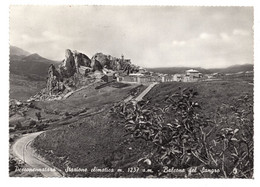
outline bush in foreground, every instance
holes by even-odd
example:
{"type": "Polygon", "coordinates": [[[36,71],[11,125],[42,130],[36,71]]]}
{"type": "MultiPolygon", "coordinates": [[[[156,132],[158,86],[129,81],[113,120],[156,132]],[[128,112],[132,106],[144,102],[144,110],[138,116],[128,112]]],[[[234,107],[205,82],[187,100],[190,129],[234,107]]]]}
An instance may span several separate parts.
{"type": "MultiPolygon", "coordinates": [[[[177,92],[172,94],[166,98],[164,107],[150,105],[148,101],[141,101],[136,104],[130,103],[121,103],[115,106],[112,110],[117,117],[124,119],[124,123],[126,131],[134,139],[143,139],[153,145],[153,149],[144,157],[139,160],[148,163],[149,168],[152,168],[155,175],[159,177],[173,177],[176,174],[160,172],[165,168],[176,168],[187,169],[193,167],[203,167],[220,172],[215,173],[210,177],[239,178],[252,178],[253,174],[253,112],[252,99],[247,95],[241,97],[232,105],[223,104],[216,109],[216,113],[210,116],[206,116],[201,109],[201,106],[195,100],[198,93],[192,89],[181,89],[177,92]]],[[[199,177],[207,177],[202,173],[198,173],[199,177]]],[[[189,174],[186,174],[190,177],[196,177],[189,174]]]]}

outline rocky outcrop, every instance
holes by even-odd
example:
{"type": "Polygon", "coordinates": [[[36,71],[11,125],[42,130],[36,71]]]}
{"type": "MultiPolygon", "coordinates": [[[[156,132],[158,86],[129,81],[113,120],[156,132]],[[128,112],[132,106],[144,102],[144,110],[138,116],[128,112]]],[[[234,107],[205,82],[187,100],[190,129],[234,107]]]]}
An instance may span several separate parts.
{"type": "Polygon", "coordinates": [[[91,67],[93,72],[98,71],[100,71],[101,72],[103,68],[103,67],[99,61],[94,58],[92,58],[91,61],[91,67]]]}
{"type": "Polygon", "coordinates": [[[86,55],[82,53],[76,52],[78,51],[73,51],[73,54],[76,68],[77,74],[79,71],[79,69],[81,66],[86,67],[91,67],[91,62],[90,58],[86,55]]]}
{"type": "Polygon", "coordinates": [[[65,52],[65,58],[63,66],[65,70],[68,77],[73,76],[76,71],[76,66],[73,54],[70,49],[66,49],[65,52]]]}
{"type": "Polygon", "coordinates": [[[47,93],[49,93],[49,95],[57,94],[58,93],[64,90],[65,86],[64,88],[63,81],[63,77],[61,75],[56,69],[54,65],[50,65],[48,72],[48,75],[46,89],[47,93]]]}
{"type": "Polygon", "coordinates": [[[107,69],[111,69],[111,66],[110,61],[107,55],[105,55],[102,53],[96,53],[92,58],[91,60],[94,59],[100,63],[102,67],[106,67],[107,69]]]}
{"type": "Polygon", "coordinates": [[[104,53],[96,53],[91,59],[86,55],[82,53],[75,51],[72,52],[70,49],[65,49],[65,58],[63,62],[57,67],[50,65],[48,71],[47,83],[46,88],[28,100],[59,100],[66,97],[66,95],[73,93],[74,91],[92,83],[103,82],[101,81],[109,82],[114,79],[116,74],[124,72],[128,74],[137,71],[136,66],[132,65],[129,59],[125,60],[122,58],[118,58],[103,54],[104,53]]]}
{"type": "MultiPolygon", "coordinates": [[[[82,53],[77,53],[79,52],[75,51],[72,53],[70,49],[66,49],[68,50],[65,50],[65,59],[62,64],[58,65],[57,70],[54,65],[49,66],[47,81],[46,89],[40,94],[39,93],[37,97],[44,98],[56,95],[63,95],[74,90],[88,82],[87,73],[88,71],[89,73],[91,69],[100,71],[102,70],[102,67],[99,62],[95,61],[92,64],[88,56],[82,53]]],[[[94,79],[91,76],[90,78],[94,79]]]]}

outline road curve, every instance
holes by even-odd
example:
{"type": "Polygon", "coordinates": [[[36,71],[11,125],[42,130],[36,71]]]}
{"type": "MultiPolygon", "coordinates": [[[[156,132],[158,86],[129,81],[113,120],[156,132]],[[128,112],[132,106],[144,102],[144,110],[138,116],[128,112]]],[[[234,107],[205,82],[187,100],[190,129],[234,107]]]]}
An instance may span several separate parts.
{"type": "Polygon", "coordinates": [[[40,172],[45,177],[62,177],[62,174],[53,167],[48,164],[43,160],[39,158],[36,157],[33,149],[30,145],[31,143],[34,139],[35,138],[43,132],[35,132],[37,133],[33,133],[25,135],[20,138],[16,141],[12,147],[13,152],[18,158],[22,160],[26,163],[32,168],[40,172]]]}
{"type": "MultiPolygon", "coordinates": [[[[44,132],[35,132],[37,133],[32,133],[24,135],[16,141],[12,147],[13,152],[18,158],[22,160],[26,163],[32,168],[37,169],[45,177],[62,177],[62,174],[55,168],[49,164],[41,158],[38,158],[35,154],[33,149],[30,145],[33,140],[39,135],[44,132]],[[51,169],[51,171],[43,171],[47,169],[51,169]]],[[[141,93],[133,100],[140,101],[157,83],[152,83],[141,93]]],[[[131,96],[124,100],[124,102],[126,102],[133,99],[133,96],[131,96]]]]}

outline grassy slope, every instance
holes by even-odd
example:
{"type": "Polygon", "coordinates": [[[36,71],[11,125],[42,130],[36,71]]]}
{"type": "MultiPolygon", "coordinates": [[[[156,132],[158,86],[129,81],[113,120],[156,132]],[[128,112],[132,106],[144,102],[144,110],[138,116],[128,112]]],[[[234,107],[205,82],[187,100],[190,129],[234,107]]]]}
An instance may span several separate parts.
{"type": "Polygon", "coordinates": [[[217,82],[208,82],[200,83],[202,82],[192,83],[180,83],[182,82],[165,83],[157,85],[152,91],[147,94],[145,98],[150,99],[152,104],[156,103],[160,105],[164,105],[163,101],[167,95],[170,95],[174,93],[179,90],[179,87],[183,88],[192,88],[199,93],[195,100],[199,102],[203,110],[207,113],[214,113],[217,107],[223,103],[230,104],[236,101],[237,98],[246,94],[246,92],[249,96],[253,96],[253,86],[248,84],[247,82],[239,81],[241,82],[225,81],[221,81],[217,82]]]}
{"type": "MultiPolygon", "coordinates": [[[[126,168],[130,166],[135,166],[137,165],[136,161],[144,155],[140,154],[145,150],[149,151],[149,145],[141,140],[132,142],[127,141],[127,137],[124,137],[125,134],[123,125],[121,125],[106,112],[103,112],[102,114],[78,120],[78,121],[68,126],[45,133],[37,138],[34,144],[36,148],[50,160],[54,162],[57,167],[65,169],[67,166],[84,168],[86,167],[90,169],[95,166],[100,167],[126,168]]],[[[245,82],[218,82],[196,83],[179,83],[165,83],[157,85],[146,97],[150,99],[152,104],[163,105],[162,100],[168,95],[178,90],[180,88],[191,87],[199,92],[199,96],[197,98],[203,109],[207,114],[214,113],[217,107],[224,103],[232,104],[236,98],[247,93],[252,96],[253,92],[253,86],[245,82]]],[[[104,97],[104,102],[109,100],[114,101],[122,99],[122,92],[120,97],[112,92],[114,94],[104,93],[104,96],[109,94],[110,99],[104,97]]],[[[106,174],[107,173],[99,174],[79,173],[78,176],[110,176],[115,177],[118,175],[106,174]]],[[[91,106],[98,105],[95,101],[90,100],[83,105],[86,106],[91,106]]],[[[76,98],[72,98],[66,102],[72,102],[78,104],[83,102],[76,101],[76,98]]],[[[69,173],[68,176],[76,176],[76,173],[69,173]]],[[[128,173],[127,177],[137,177],[137,175],[129,175],[128,173]]]]}
{"type": "MultiPolygon", "coordinates": [[[[59,112],[64,112],[66,111],[72,113],[82,108],[91,108],[92,111],[104,110],[102,113],[88,117],[75,117],[76,120],[71,119],[72,122],[67,126],[64,126],[55,130],[49,131],[41,135],[35,140],[34,145],[39,151],[40,154],[43,155],[55,165],[60,168],[66,169],[67,166],[84,168],[86,167],[90,169],[95,166],[100,167],[104,167],[120,165],[127,165],[135,161],[139,158],[138,151],[127,149],[132,146],[125,147],[127,143],[123,141],[127,138],[123,137],[125,133],[123,126],[113,119],[108,112],[113,103],[123,100],[131,91],[136,86],[130,86],[120,89],[116,88],[106,87],[98,90],[92,89],[86,89],[73,95],[65,101],[39,102],[36,106],[50,110],[55,110],[59,112]]],[[[75,176],[75,173],[69,173],[70,176],[75,176]]],[[[79,176],[85,175],[80,172],[79,176]]],[[[98,174],[94,174],[93,176],[98,176],[98,174]]],[[[108,173],[107,176],[111,176],[108,173]]]]}
{"type": "Polygon", "coordinates": [[[9,93],[10,95],[9,97],[13,99],[24,100],[26,100],[31,96],[37,93],[42,89],[45,87],[46,83],[45,81],[39,80],[31,80],[28,78],[27,77],[18,75],[10,74],[10,89],[9,93]]]}

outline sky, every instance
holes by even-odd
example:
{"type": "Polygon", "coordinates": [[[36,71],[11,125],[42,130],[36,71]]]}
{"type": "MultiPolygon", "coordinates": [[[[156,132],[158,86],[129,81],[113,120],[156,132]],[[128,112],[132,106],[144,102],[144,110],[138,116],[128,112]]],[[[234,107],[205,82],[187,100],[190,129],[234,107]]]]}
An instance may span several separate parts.
{"type": "Polygon", "coordinates": [[[119,57],[123,54],[127,58],[131,59],[132,63],[144,67],[192,67],[215,68],[227,67],[232,65],[243,64],[253,64],[253,7],[204,7],[162,6],[34,6],[14,5],[10,7],[10,44],[19,47],[32,53],[37,53],[46,58],[60,61],[64,59],[65,55],[65,49],[76,50],[82,52],[91,58],[95,53],[100,52],[114,56],[119,57]]]}

